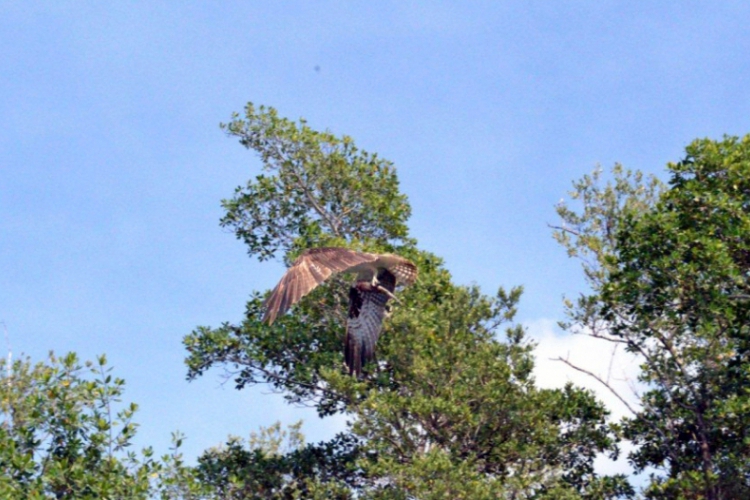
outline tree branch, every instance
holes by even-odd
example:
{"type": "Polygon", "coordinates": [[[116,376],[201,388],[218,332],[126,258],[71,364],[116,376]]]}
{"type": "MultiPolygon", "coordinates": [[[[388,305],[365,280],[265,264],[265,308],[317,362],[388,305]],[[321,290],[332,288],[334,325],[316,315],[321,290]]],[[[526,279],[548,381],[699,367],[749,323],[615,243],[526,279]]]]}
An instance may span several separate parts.
{"type": "Polygon", "coordinates": [[[622,402],[625,406],[633,415],[637,415],[637,411],[612,387],[610,383],[606,381],[594,373],[590,371],[580,367],[561,357],[556,358],[550,358],[555,361],[560,361],[577,371],[588,375],[596,380],[611,392],[616,398],[622,402]]]}

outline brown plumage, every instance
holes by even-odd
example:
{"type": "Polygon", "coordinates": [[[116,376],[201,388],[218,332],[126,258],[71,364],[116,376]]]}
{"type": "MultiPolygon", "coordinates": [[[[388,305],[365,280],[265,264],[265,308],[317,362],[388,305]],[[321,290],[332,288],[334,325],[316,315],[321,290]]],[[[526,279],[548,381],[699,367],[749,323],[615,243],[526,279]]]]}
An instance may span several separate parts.
{"type": "Polygon", "coordinates": [[[265,303],[266,311],[263,320],[272,324],[278,316],[284,314],[289,308],[336,272],[357,272],[356,283],[350,288],[350,303],[345,344],[345,360],[350,372],[359,375],[364,364],[374,359],[375,347],[386,312],[385,305],[392,296],[396,286],[412,284],[416,280],[418,272],[416,266],[410,261],[397,255],[360,252],[344,248],[333,247],[310,249],[302,253],[282,278],[265,303]]]}

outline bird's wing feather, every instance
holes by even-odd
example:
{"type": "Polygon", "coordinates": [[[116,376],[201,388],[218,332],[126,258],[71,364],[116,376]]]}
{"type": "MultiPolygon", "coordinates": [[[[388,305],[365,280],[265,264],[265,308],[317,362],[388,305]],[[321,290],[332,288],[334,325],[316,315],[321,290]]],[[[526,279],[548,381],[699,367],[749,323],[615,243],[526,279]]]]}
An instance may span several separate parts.
{"type": "Polygon", "coordinates": [[[400,256],[392,254],[378,254],[374,265],[380,268],[384,268],[394,275],[397,284],[410,285],[416,281],[418,274],[418,269],[414,263],[400,256]]]}
{"type": "MultiPolygon", "coordinates": [[[[362,367],[367,363],[375,359],[375,347],[382,329],[382,324],[386,314],[386,304],[389,299],[388,295],[375,289],[367,289],[355,286],[350,288],[350,308],[345,341],[345,361],[350,374],[355,373],[358,377],[362,372],[362,367]]],[[[379,284],[392,293],[395,288],[396,277],[383,268],[378,275],[379,284]]]]}
{"type": "Polygon", "coordinates": [[[272,324],[278,316],[284,314],[289,308],[336,272],[344,272],[363,263],[375,262],[379,255],[350,250],[345,248],[331,247],[329,248],[315,248],[303,252],[288,270],[274,289],[264,305],[266,311],[263,320],[272,324]]]}
{"type": "Polygon", "coordinates": [[[417,268],[413,263],[409,261],[404,262],[388,268],[391,273],[395,276],[399,284],[411,285],[416,281],[418,273],[417,268]]]}

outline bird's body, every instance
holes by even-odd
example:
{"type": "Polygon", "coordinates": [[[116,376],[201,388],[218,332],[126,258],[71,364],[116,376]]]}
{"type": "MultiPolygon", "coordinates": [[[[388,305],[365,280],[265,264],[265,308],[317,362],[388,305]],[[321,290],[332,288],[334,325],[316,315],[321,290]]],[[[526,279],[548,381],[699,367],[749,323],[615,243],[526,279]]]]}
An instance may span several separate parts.
{"type": "Polygon", "coordinates": [[[382,329],[382,323],[386,313],[386,303],[393,295],[396,286],[400,284],[409,285],[417,279],[417,267],[410,261],[395,254],[377,254],[355,251],[344,248],[332,247],[311,249],[302,253],[282,278],[265,303],[266,310],[263,320],[271,324],[290,307],[336,272],[352,272],[357,274],[356,281],[350,289],[349,299],[349,310],[345,343],[345,360],[350,372],[359,375],[365,363],[374,359],[375,345],[382,329]]]}
{"type": "MultiPolygon", "coordinates": [[[[345,361],[350,373],[360,374],[364,364],[375,358],[375,346],[382,329],[382,324],[386,314],[386,303],[391,297],[367,281],[359,281],[350,288],[349,301],[349,310],[345,343],[345,361]]],[[[380,287],[392,294],[395,289],[396,280],[394,275],[386,269],[382,269],[377,276],[377,281],[380,287]]]]}

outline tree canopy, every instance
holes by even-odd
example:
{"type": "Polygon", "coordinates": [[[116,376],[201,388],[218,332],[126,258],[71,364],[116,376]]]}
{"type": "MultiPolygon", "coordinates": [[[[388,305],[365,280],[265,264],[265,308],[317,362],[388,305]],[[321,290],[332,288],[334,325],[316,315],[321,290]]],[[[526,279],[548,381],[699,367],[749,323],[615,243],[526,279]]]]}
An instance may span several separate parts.
{"type": "Polygon", "coordinates": [[[572,255],[581,256],[593,292],[570,306],[571,324],[586,327],[589,334],[623,345],[641,359],[640,382],[647,387],[633,416],[621,422],[620,433],[639,447],[629,456],[637,471],[653,466],[664,473],[653,475],[645,496],[652,498],[736,499],[750,497],[750,378],[748,322],[750,310],[750,239],[750,136],[713,141],[705,138],[689,144],[684,160],[667,165],[671,176],[667,186],[615,168],[615,182],[602,188],[597,174],[585,178],[575,186],[575,196],[583,200],[583,210],[577,213],[562,205],[558,210],[564,223],[555,234],[572,255]]]}
{"type": "Polygon", "coordinates": [[[4,375],[0,388],[0,497],[17,499],[72,498],[146,498],[151,487],[149,475],[158,467],[148,449],[141,458],[127,451],[137,427],[131,418],[138,407],[132,403],[119,409],[115,408],[122,394],[124,381],[111,375],[103,355],[94,362],[80,363],[76,355],[72,353],[62,357],[51,355],[48,361],[32,364],[27,358],[8,365],[6,360],[0,360],[0,369],[4,375]]]}
{"type": "Polygon", "coordinates": [[[560,222],[553,235],[581,264],[590,289],[574,301],[567,301],[567,329],[622,347],[640,359],[638,404],[620,422],[609,422],[607,409],[588,391],[568,383],[563,389],[537,388],[533,376],[535,346],[514,318],[523,288],[501,288],[490,297],[475,286],[457,285],[439,257],[420,247],[407,228],[411,210],[392,163],[357,148],[351,138],[336,136],[278,116],[275,109],[248,105],[243,116],[236,114],[223,129],[259,156],[263,171],[223,202],[221,225],[233,231],[258,261],[280,259],[288,266],[305,248],[340,246],[363,251],[398,253],[419,267],[418,282],[398,292],[378,343],[378,358],[361,377],[350,376],[344,366],[342,345],[347,306],[347,276],[334,276],[270,325],[262,321],[265,291],[253,291],[243,318],[214,327],[200,326],[184,338],[188,379],[204,376],[212,367],[226,370],[238,389],[267,383],[291,404],[312,405],[321,417],[344,414],[349,425],[329,441],[306,444],[298,423],[284,430],[278,423],[245,440],[234,436],[188,465],[179,451],[183,436],[175,432],[170,454],[155,458],[152,449],[131,452],[137,405],[121,403],[125,381],[113,376],[104,356],[82,364],[74,353],[33,364],[27,359],[0,365],[0,495],[4,498],[319,499],[611,499],[637,496],[624,475],[599,475],[593,461],[602,454],[616,459],[622,439],[637,445],[627,456],[637,472],[655,469],[642,493],[646,499],[750,499],[750,241],[750,137],[693,141],[682,161],[669,165],[669,183],[615,166],[609,183],[600,169],[574,183],[572,196],[579,206],[557,205],[560,222]]]}

